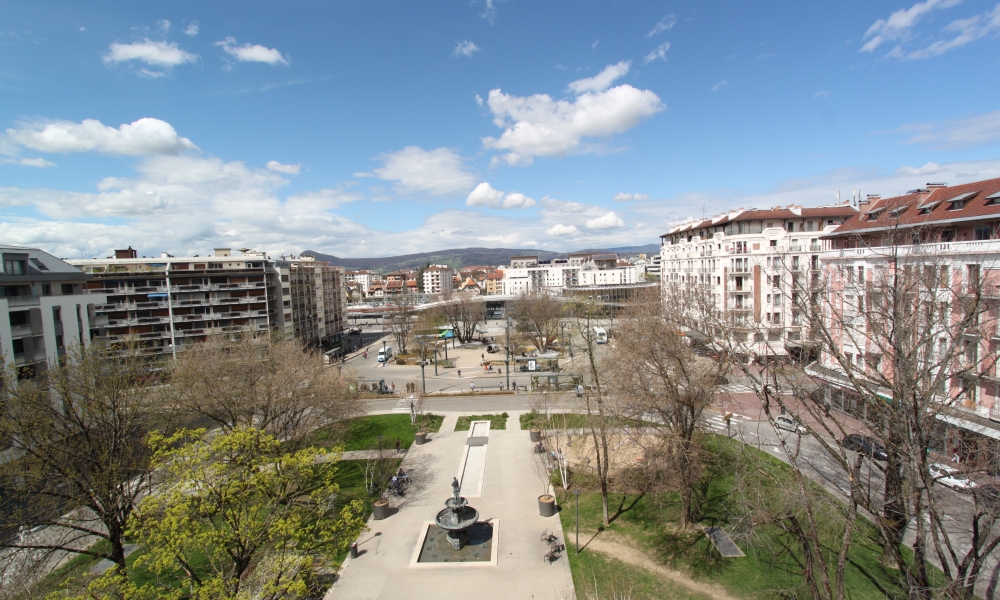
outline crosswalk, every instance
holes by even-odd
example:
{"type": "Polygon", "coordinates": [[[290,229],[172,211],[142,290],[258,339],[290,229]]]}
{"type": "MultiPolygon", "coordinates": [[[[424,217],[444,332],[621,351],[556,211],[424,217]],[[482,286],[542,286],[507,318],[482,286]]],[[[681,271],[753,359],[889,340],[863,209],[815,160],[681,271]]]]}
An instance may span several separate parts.
{"type": "Polygon", "coordinates": [[[408,397],[401,397],[397,402],[392,410],[393,413],[410,413],[410,401],[408,397]]]}
{"type": "MultiPolygon", "coordinates": [[[[721,414],[715,413],[706,413],[706,415],[703,419],[703,423],[713,430],[722,433],[726,432],[727,428],[725,420],[721,414]]],[[[734,414],[731,418],[730,430],[738,430],[740,423],[747,420],[747,418],[741,415],[734,414]]]]}

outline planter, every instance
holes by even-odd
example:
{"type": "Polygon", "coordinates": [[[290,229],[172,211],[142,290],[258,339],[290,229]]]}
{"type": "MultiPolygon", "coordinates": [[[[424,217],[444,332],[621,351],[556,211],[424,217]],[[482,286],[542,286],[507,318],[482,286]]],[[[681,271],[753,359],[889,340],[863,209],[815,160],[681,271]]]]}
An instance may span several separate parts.
{"type": "Polygon", "coordinates": [[[531,429],[529,433],[531,442],[537,442],[541,441],[541,431],[538,429],[531,429]]]}
{"type": "Polygon", "coordinates": [[[545,494],[538,497],[539,512],[541,516],[546,517],[552,516],[556,514],[556,510],[555,497],[551,495],[545,494]]]}
{"type": "Polygon", "coordinates": [[[420,431],[415,433],[415,441],[416,445],[423,445],[427,440],[427,432],[420,431]]]}
{"type": "Polygon", "coordinates": [[[389,503],[388,499],[380,498],[373,503],[373,514],[375,520],[381,520],[387,518],[389,514],[389,503]]]}

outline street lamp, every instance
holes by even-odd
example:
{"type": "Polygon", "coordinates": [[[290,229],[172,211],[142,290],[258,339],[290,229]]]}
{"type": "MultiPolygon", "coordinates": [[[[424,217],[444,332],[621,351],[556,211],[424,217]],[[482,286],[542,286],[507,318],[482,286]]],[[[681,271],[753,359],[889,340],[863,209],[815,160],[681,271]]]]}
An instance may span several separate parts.
{"type": "Polygon", "coordinates": [[[505,335],[505,354],[506,376],[506,389],[510,391],[510,378],[509,374],[510,354],[510,329],[511,321],[509,315],[507,318],[507,323],[505,335]]]}
{"type": "Polygon", "coordinates": [[[579,539],[579,498],[581,492],[579,488],[574,489],[574,493],[576,497],[576,552],[578,556],[580,552],[579,539]]]}

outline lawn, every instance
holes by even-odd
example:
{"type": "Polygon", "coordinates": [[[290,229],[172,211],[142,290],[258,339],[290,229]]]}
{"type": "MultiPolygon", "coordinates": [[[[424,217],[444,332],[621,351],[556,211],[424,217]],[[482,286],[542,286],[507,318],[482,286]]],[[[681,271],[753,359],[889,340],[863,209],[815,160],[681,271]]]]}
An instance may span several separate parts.
{"type": "MultiPolygon", "coordinates": [[[[385,447],[393,447],[398,437],[403,448],[407,448],[413,443],[415,430],[408,414],[391,414],[389,415],[373,415],[352,419],[343,424],[318,430],[313,433],[310,442],[314,446],[328,448],[340,445],[346,451],[371,449],[381,435],[385,447]]],[[[441,416],[429,414],[418,415],[418,424],[425,431],[433,433],[438,431],[443,420],[441,416]]]]}
{"type": "MultiPolygon", "coordinates": [[[[592,489],[594,482],[578,477],[577,483],[584,491],[580,496],[581,546],[592,538],[611,540],[635,549],[656,563],[677,571],[697,582],[719,585],[733,596],[752,598],[809,598],[808,590],[803,589],[798,547],[793,539],[772,524],[755,527],[756,543],[750,545],[744,538],[736,541],[746,554],[745,558],[723,559],[697,527],[682,533],[676,526],[679,506],[676,493],[665,493],[660,496],[613,493],[610,498],[611,524],[601,530],[601,495],[592,489]]],[[[734,468],[750,452],[760,471],[788,477],[791,468],[772,457],[722,437],[708,436],[705,440],[706,448],[715,456],[702,523],[720,525],[732,533],[733,527],[728,521],[734,513],[734,468]]],[[[849,598],[902,598],[903,594],[894,581],[894,573],[883,568],[878,560],[881,553],[871,524],[860,518],[845,573],[845,584],[849,598]]],[[[594,575],[600,583],[600,565],[582,556],[569,558],[577,586],[593,586],[594,575]]],[[[570,548],[574,539],[576,509],[572,495],[560,490],[558,494],[562,509],[560,515],[570,548]]],[[[822,540],[827,547],[837,547],[840,524],[834,521],[838,513],[834,511],[820,512],[818,518],[825,520],[826,539],[822,540]]],[[[782,493],[762,474],[754,483],[768,499],[782,493]]],[[[652,593],[635,597],[701,597],[668,595],[658,596],[652,593]]],[[[599,589],[601,597],[609,597],[610,589],[599,589]]],[[[694,593],[683,588],[682,593],[694,593]]]]}
{"type": "Polygon", "coordinates": [[[491,422],[491,430],[506,430],[506,422],[509,416],[507,412],[500,414],[495,414],[464,416],[459,417],[454,431],[468,431],[472,421],[480,421],[487,420],[491,422]]]}
{"type": "MultiPolygon", "coordinates": [[[[533,410],[530,412],[521,414],[519,418],[522,430],[538,429],[542,430],[557,429],[580,429],[588,427],[591,422],[599,417],[588,415],[584,413],[551,413],[547,416],[533,410]]],[[[643,421],[631,419],[627,420],[613,419],[614,426],[624,426],[635,427],[643,425],[643,421]]]]}

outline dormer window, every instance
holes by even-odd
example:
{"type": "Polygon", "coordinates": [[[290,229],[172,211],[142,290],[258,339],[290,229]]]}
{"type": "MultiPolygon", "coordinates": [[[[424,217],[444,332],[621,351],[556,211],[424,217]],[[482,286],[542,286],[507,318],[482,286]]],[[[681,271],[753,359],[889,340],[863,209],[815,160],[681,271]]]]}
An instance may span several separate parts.
{"type": "Polygon", "coordinates": [[[986,206],[1000,205],[1000,192],[997,192],[986,197],[986,206]]]}
{"type": "Polygon", "coordinates": [[[866,213],[866,221],[876,221],[885,209],[884,207],[880,208],[876,208],[866,213]]]}
{"type": "Polygon", "coordinates": [[[920,215],[926,215],[930,214],[935,207],[941,202],[939,201],[935,201],[918,206],[917,208],[920,215]]]}
{"type": "Polygon", "coordinates": [[[949,203],[948,211],[958,210],[962,210],[970,199],[980,192],[977,191],[961,194],[946,201],[949,203]]]}
{"type": "Polygon", "coordinates": [[[893,209],[889,211],[889,215],[893,218],[897,219],[910,207],[903,205],[905,206],[900,206],[893,209]]]}

